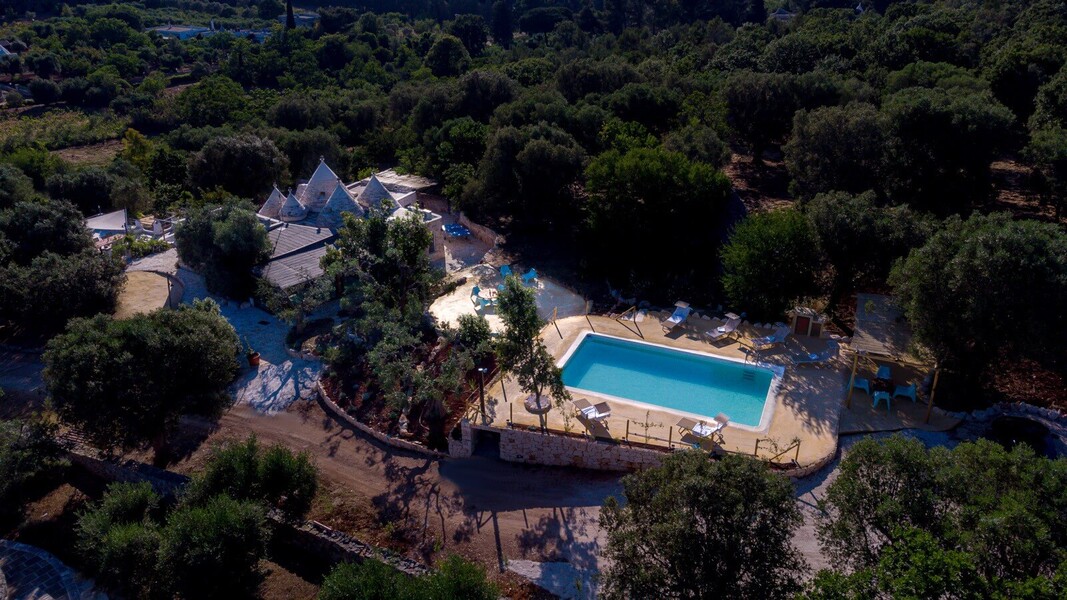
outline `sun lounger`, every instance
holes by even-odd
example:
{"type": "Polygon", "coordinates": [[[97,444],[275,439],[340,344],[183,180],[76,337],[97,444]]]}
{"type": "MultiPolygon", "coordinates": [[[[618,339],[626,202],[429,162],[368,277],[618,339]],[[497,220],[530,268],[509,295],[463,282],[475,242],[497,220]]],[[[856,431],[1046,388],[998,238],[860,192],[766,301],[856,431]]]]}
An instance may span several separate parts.
{"type": "Polygon", "coordinates": [[[713,342],[719,341],[724,339],[728,339],[736,335],[737,330],[743,320],[739,317],[728,319],[724,324],[716,328],[705,333],[709,340],[713,342]]]}
{"type": "Polygon", "coordinates": [[[896,386],[893,393],[893,397],[901,397],[910,398],[913,402],[917,402],[917,387],[914,383],[906,386],[902,385],[896,386]]]}
{"type": "Polygon", "coordinates": [[[721,431],[729,423],[729,418],[725,415],[721,413],[714,418],[710,424],[690,418],[683,418],[678,421],[677,425],[683,432],[687,430],[697,437],[706,439],[721,431]]]}
{"type": "Polygon", "coordinates": [[[878,391],[874,393],[873,398],[872,407],[876,409],[880,401],[884,401],[887,408],[887,412],[891,411],[891,398],[888,392],[882,391],[878,391]]]}
{"type": "Polygon", "coordinates": [[[602,402],[594,405],[587,399],[583,398],[573,401],[573,404],[583,418],[593,421],[602,421],[610,417],[611,413],[610,405],[606,402],[602,402]]]}
{"type": "Polygon", "coordinates": [[[787,326],[783,326],[778,328],[770,335],[757,338],[749,338],[745,343],[757,352],[769,349],[785,342],[786,338],[790,335],[791,329],[787,326]]]}
{"type": "Polygon", "coordinates": [[[531,268],[530,270],[521,276],[522,284],[527,285],[534,281],[539,277],[535,269],[531,268]]]}
{"type": "Polygon", "coordinates": [[[794,365],[798,366],[806,364],[810,364],[817,365],[825,363],[837,356],[839,346],[836,341],[831,340],[823,351],[816,353],[810,353],[798,355],[792,355],[790,358],[794,365]]]}
{"type": "Polygon", "coordinates": [[[679,301],[675,303],[675,309],[671,316],[661,322],[661,324],[665,330],[670,331],[687,320],[692,311],[692,309],[687,302],[679,301]]]}
{"type": "Polygon", "coordinates": [[[514,274],[509,265],[504,265],[499,268],[502,277],[506,279],[506,278],[514,274]]]}

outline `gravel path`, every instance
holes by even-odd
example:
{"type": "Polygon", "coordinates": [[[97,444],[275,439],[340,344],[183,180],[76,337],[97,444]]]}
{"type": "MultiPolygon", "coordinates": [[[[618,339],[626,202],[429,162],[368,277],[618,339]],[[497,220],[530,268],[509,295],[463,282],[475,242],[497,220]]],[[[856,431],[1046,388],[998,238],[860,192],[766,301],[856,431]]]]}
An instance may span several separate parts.
{"type": "Polygon", "coordinates": [[[243,344],[250,346],[261,354],[261,363],[256,369],[246,365],[231,390],[237,403],[249,405],[261,412],[272,414],[285,409],[298,399],[311,397],[322,366],[321,361],[293,358],[285,350],[285,338],[290,326],[263,310],[216,296],[208,292],[200,275],[191,271],[177,266],[177,251],[172,249],[131,262],[128,271],[158,271],[176,276],[184,285],[183,303],[189,304],[196,299],[211,297],[219,303],[223,314],[234,327],[243,344]]]}

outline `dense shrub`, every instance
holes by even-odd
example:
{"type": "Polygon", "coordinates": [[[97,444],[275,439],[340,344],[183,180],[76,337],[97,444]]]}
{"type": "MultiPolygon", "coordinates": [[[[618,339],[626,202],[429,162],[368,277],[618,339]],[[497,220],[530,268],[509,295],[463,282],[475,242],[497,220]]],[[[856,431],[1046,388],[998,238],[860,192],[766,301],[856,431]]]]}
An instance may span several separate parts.
{"type": "Polygon", "coordinates": [[[751,215],[737,225],[723,250],[723,266],[722,285],[730,305],[747,313],[758,320],[781,320],[786,310],[799,300],[812,295],[819,290],[817,275],[820,271],[820,255],[816,231],[806,216],[798,210],[787,209],[751,215]]]}
{"type": "Polygon", "coordinates": [[[184,501],[189,504],[203,504],[212,497],[222,494],[241,500],[261,502],[268,508],[277,509],[287,518],[295,521],[303,518],[310,508],[317,484],[317,473],[308,453],[296,454],[280,445],[262,449],[254,436],[241,443],[229,444],[215,451],[202,471],[196,475],[186,492],[184,501]]]}
{"type": "Polygon", "coordinates": [[[173,310],[162,310],[116,321],[106,316],[72,321],[66,331],[49,342],[43,358],[46,366],[44,376],[55,409],[63,420],[76,426],[102,448],[130,448],[153,442],[158,446],[183,413],[216,414],[231,402],[228,387],[238,371],[239,340],[232,327],[220,313],[217,305],[210,300],[173,310]]]}
{"type": "Polygon", "coordinates": [[[208,205],[192,211],[177,229],[175,238],[178,253],[182,261],[195,269],[201,270],[210,290],[237,298],[248,298],[255,286],[252,268],[269,258],[270,248],[266,230],[252,210],[242,205],[232,203],[220,206],[208,205]]]}

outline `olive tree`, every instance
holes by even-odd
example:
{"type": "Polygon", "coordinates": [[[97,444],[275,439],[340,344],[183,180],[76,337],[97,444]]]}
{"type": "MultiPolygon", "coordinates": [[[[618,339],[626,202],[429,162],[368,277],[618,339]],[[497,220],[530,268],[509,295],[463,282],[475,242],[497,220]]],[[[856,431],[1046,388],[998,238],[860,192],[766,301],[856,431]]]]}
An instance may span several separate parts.
{"type": "Polygon", "coordinates": [[[60,418],[81,430],[100,448],[133,448],[152,441],[159,450],[166,433],[176,425],[179,417],[186,414],[217,414],[232,401],[226,389],[238,372],[239,341],[233,328],[220,313],[217,305],[210,300],[173,310],[161,310],[123,320],[115,320],[107,316],[73,320],[65,332],[51,340],[43,357],[45,365],[44,378],[50,397],[60,418]]]}
{"type": "Polygon", "coordinates": [[[922,247],[915,249],[893,269],[889,280],[917,337],[940,360],[971,373],[978,372],[1001,352],[1042,360],[1063,356],[1067,349],[1067,316],[1061,308],[1067,305],[1067,233],[1058,225],[1027,220],[1013,220],[1006,212],[989,215],[973,215],[968,220],[952,217],[922,247]]]}
{"type": "Polygon", "coordinates": [[[818,276],[821,259],[816,232],[808,218],[797,209],[783,209],[751,215],[736,226],[722,252],[723,271],[722,284],[727,298],[733,306],[743,309],[758,319],[777,319],[796,301],[812,294],[818,290],[818,276]]]}
{"type": "Polygon", "coordinates": [[[561,371],[539,335],[544,322],[538,315],[535,297],[531,289],[523,286],[517,277],[511,276],[506,279],[503,290],[498,294],[498,308],[505,330],[497,345],[497,354],[501,368],[515,375],[524,391],[540,399],[545,393],[555,400],[557,407],[562,411],[563,402],[571,397],[563,384],[561,371]]]}
{"type": "Polygon", "coordinates": [[[603,576],[603,596],[609,598],[785,598],[798,591],[805,564],[791,538],[802,520],[790,480],[771,472],[765,464],[755,459],[732,454],[714,462],[703,452],[689,451],[666,456],[662,465],[623,477],[623,499],[607,498],[599,519],[608,536],[604,554],[610,564],[603,576]]]}

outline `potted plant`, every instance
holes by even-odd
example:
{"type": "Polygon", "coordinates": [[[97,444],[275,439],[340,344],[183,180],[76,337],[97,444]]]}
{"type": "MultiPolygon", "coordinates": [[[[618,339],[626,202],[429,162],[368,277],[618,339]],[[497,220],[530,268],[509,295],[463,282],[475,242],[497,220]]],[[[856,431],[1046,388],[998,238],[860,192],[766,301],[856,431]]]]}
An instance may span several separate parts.
{"type": "Polygon", "coordinates": [[[251,346],[246,339],[246,355],[248,362],[251,367],[258,367],[260,363],[261,357],[260,353],[254,350],[251,346]]]}

